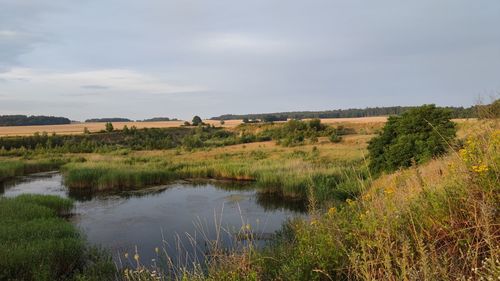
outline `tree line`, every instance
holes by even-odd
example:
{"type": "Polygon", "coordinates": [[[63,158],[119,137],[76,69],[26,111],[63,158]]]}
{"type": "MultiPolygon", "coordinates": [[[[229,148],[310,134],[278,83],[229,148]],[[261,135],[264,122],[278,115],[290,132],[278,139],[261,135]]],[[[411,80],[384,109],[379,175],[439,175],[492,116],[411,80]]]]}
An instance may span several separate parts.
{"type": "Polygon", "coordinates": [[[71,120],[67,118],[63,117],[45,116],[37,116],[15,115],[4,115],[0,117],[0,126],[19,126],[42,125],[51,125],[70,124],[71,120]]]}
{"type": "MultiPolygon", "coordinates": [[[[228,114],[210,118],[213,120],[259,120],[264,122],[285,121],[288,119],[300,119],[323,118],[345,118],[366,117],[381,116],[400,115],[409,110],[417,108],[417,106],[393,106],[389,107],[369,107],[362,109],[342,109],[322,111],[307,111],[285,112],[272,113],[252,114],[244,114],[240,115],[228,114]]],[[[462,107],[443,107],[446,109],[450,110],[452,118],[470,118],[477,117],[477,110],[476,106],[466,108],[462,107]]]]}

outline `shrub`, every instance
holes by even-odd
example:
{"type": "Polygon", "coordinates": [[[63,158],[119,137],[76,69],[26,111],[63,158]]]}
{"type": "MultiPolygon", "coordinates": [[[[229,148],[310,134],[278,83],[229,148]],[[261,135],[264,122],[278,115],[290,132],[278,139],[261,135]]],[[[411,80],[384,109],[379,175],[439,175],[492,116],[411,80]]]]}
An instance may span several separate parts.
{"type": "Polygon", "coordinates": [[[335,133],[332,133],[329,138],[329,140],[333,143],[338,143],[342,141],[342,137],[335,133]]]}
{"type": "Polygon", "coordinates": [[[111,122],[107,122],[105,125],[105,130],[108,132],[112,132],[114,129],[113,124],[111,122]]]}
{"type": "Polygon", "coordinates": [[[408,167],[415,163],[422,163],[436,156],[444,154],[451,141],[454,139],[456,131],[454,123],[450,121],[452,112],[446,109],[438,108],[434,105],[426,105],[407,111],[400,116],[390,116],[381,133],[376,137],[371,140],[368,147],[370,159],[370,169],[375,173],[379,173],[383,171],[394,171],[401,167],[408,167]]]}
{"type": "Polygon", "coordinates": [[[192,125],[195,126],[201,125],[203,124],[202,119],[198,116],[194,116],[192,120],[192,125]]]}

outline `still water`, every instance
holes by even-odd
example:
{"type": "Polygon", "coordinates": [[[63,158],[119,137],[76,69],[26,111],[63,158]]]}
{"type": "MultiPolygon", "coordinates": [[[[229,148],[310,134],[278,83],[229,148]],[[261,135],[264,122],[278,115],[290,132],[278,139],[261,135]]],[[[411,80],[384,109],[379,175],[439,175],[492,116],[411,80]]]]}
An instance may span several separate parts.
{"type": "Polygon", "coordinates": [[[283,222],[294,217],[305,215],[305,202],[286,199],[271,195],[257,192],[256,188],[250,184],[243,184],[231,182],[192,182],[184,181],[139,191],[108,194],[73,194],[65,187],[61,174],[55,172],[26,176],[0,185],[0,195],[11,197],[25,193],[57,195],[74,199],[76,203],[70,221],[80,228],[90,243],[109,250],[118,264],[128,264],[136,252],[140,255],[141,263],[148,265],[158,262],[157,249],[161,255],[167,254],[177,263],[188,263],[195,259],[199,260],[200,254],[207,251],[207,241],[219,240],[224,246],[235,245],[243,226],[250,225],[250,231],[257,239],[257,244],[262,245],[273,233],[281,228],[283,222]],[[129,253],[129,259],[125,258],[125,253],[129,253]]]}

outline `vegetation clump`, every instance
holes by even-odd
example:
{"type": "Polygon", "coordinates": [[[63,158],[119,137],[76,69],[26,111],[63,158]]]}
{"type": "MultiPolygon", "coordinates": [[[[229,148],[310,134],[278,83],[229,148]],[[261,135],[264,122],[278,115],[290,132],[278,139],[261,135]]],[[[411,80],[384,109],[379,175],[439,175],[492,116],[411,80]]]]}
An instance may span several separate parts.
{"type": "Polygon", "coordinates": [[[372,139],[368,147],[370,158],[370,167],[373,172],[378,173],[385,171],[394,171],[401,167],[409,167],[414,163],[422,163],[445,153],[454,139],[456,132],[455,124],[451,120],[451,112],[445,109],[438,108],[433,105],[427,105],[406,111],[400,116],[390,116],[380,135],[372,139]]]}
{"type": "Polygon", "coordinates": [[[75,280],[113,280],[115,271],[114,266],[109,258],[101,253],[95,254],[96,250],[88,248],[85,241],[79,232],[71,223],[59,217],[68,213],[73,208],[73,201],[55,196],[33,195],[21,195],[15,198],[0,198],[0,244],[0,280],[24,280],[28,281],[75,280]]]}
{"type": "Polygon", "coordinates": [[[22,126],[45,125],[53,125],[70,124],[71,120],[67,118],[63,117],[43,116],[37,116],[15,115],[4,115],[0,117],[0,126],[22,126]]]}

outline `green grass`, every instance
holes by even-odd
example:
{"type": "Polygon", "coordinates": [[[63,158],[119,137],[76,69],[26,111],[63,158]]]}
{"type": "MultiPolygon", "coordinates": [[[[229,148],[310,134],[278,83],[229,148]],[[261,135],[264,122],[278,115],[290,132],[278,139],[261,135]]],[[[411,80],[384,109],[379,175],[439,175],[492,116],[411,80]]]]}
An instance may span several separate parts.
{"type": "Polygon", "coordinates": [[[15,160],[0,160],[0,182],[16,177],[32,173],[42,172],[54,170],[59,169],[68,160],[53,158],[55,159],[48,159],[26,160],[19,159],[15,160]]]}
{"type": "Polygon", "coordinates": [[[221,149],[205,151],[191,152],[177,155],[172,151],[144,156],[133,154],[125,156],[113,155],[92,158],[84,163],[71,163],[63,166],[64,183],[71,189],[100,191],[101,190],[118,190],[143,188],[147,186],[165,184],[177,179],[225,179],[241,181],[252,181],[264,192],[280,193],[285,196],[296,197],[307,197],[312,191],[317,201],[324,201],[332,199],[344,200],[356,196],[360,191],[360,186],[368,177],[367,170],[362,168],[362,162],[360,158],[352,155],[345,156],[342,160],[329,155],[329,150],[340,151],[336,146],[329,144],[318,148],[308,146],[301,148],[264,148],[254,147],[250,149],[243,146],[232,148],[232,152],[225,152],[221,149]]]}
{"type": "Polygon", "coordinates": [[[15,198],[0,198],[0,244],[0,280],[74,280],[74,278],[87,278],[87,280],[94,280],[98,277],[113,273],[113,266],[110,260],[104,257],[89,259],[89,253],[93,251],[86,244],[85,240],[77,229],[70,223],[59,217],[70,212],[73,206],[73,201],[54,196],[34,195],[21,195],[15,198]],[[96,267],[102,268],[98,274],[93,272],[96,267]]]}

